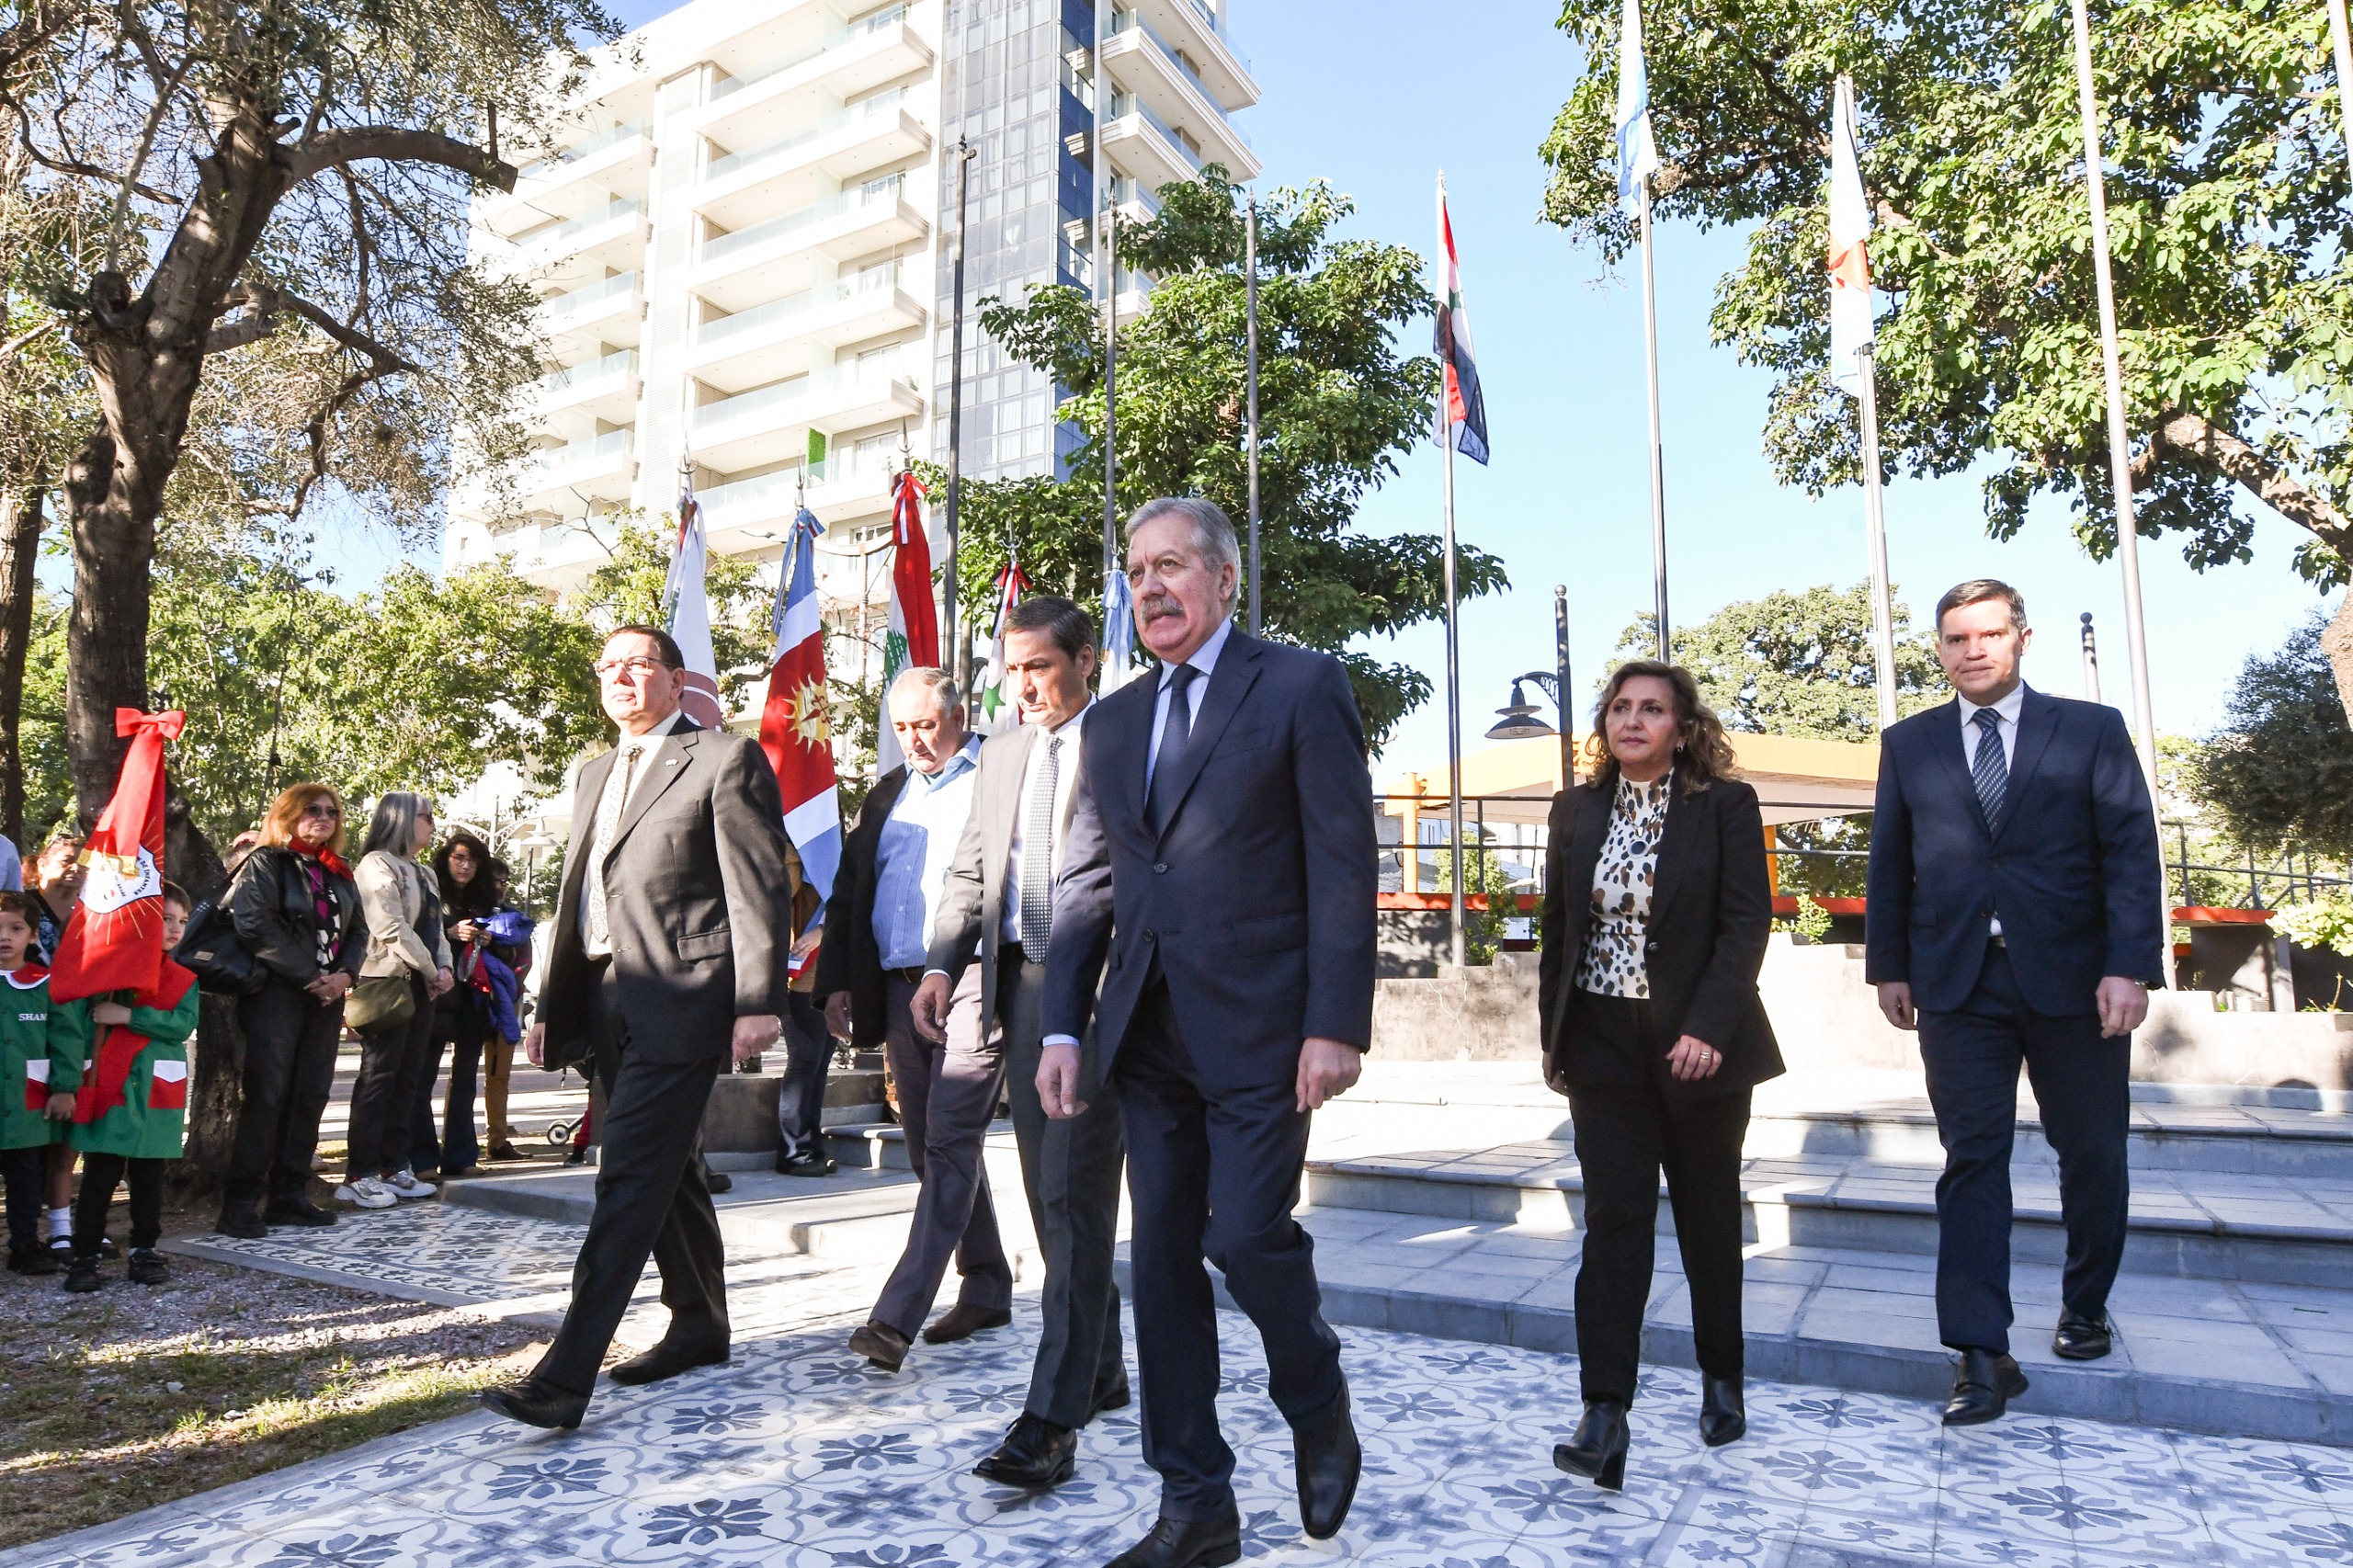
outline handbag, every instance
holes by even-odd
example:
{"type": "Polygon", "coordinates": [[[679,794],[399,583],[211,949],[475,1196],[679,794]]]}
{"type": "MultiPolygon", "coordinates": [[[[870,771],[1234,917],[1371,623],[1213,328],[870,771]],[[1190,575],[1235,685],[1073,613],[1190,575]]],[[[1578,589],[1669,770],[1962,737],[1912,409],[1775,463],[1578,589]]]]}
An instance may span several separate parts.
{"type": "Polygon", "coordinates": [[[351,991],[345,1008],[344,1022],[352,1028],[363,1033],[396,1028],[410,1023],[415,1013],[415,997],[409,977],[405,974],[358,978],[351,991]]]}
{"type": "Polygon", "coordinates": [[[225,891],[220,897],[200,903],[190,915],[182,939],[172,954],[173,960],[195,974],[201,993],[227,997],[238,997],[257,993],[267,983],[267,971],[238,939],[225,891]]]}

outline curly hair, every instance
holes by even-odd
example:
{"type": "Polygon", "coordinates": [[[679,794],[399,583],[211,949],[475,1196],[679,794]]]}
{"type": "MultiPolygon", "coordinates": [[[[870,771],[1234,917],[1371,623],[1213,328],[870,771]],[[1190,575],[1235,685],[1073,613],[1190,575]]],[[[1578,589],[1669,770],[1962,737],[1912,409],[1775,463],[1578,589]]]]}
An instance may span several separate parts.
{"type": "Polygon", "coordinates": [[[1630,660],[1613,668],[1596,704],[1592,727],[1582,751],[1589,781],[1595,789],[1615,790],[1620,772],[1619,762],[1608,750],[1605,735],[1607,713],[1624,685],[1632,678],[1648,676],[1666,683],[1674,694],[1678,733],[1674,767],[1687,793],[1702,792],[1719,778],[1732,778],[1736,771],[1733,749],[1722,722],[1704,700],[1695,677],[1685,667],[1654,660],[1630,660]]]}

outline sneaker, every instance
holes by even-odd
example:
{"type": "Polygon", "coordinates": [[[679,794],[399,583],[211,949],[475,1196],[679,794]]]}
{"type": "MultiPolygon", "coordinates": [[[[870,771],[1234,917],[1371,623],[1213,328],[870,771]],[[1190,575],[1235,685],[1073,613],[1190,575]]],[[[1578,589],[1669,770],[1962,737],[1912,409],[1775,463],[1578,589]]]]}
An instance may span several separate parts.
{"type": "Polygon", "coordinates": [[[65,1290],[75,1293],[88,1293],[97,1291],[103,1284],[96,1256],[74,1256],[69,1265],[63,1285],[65,1290]]]}
{"type": "Polygon", "coordinates": [[[165,1259],[154,1248],[135,1248],[129,1254],[128,1277],[131,1282],[141,1285],[158,1286],[169,1283],[170,1268],[165,1259]]]}
{"type": "Polygon", "coordinates": [[[381,1184],[398,1198],[413,1199],[438,1196],[438,1187],[421,1179],[409,1168],[404,1166],[388,1177],[381,1178],[381,1184]]]}
{"type": "Polygon", "coordinates": [[[335,1200],[366,1210],[381,1210],[394,1207],[399,1200],[393,1190],[380,1178],[373,1176],[364,1176],[337,1187],[335,1195],[335,1200]]]}

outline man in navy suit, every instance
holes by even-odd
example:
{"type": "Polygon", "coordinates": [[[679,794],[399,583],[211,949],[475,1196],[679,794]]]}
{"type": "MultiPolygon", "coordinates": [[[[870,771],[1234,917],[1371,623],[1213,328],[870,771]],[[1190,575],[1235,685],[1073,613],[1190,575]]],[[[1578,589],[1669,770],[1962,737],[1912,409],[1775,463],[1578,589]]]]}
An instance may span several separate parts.
{"type": "Polygon", "coordinates": [[[1293,1219],[1312,1111],[1356,1082],[1371,1031],[1378,846],[1361,723],[1343,665],[1329,655],[1259,642],[1232,627],[1239,554],[1231,520],[1207,500],[1159,498],[1139,508],[1129,523],[1128,573],[1142,641],[1159,661],[1090,712],[1052,921],[1039,1087],[1049,1116],[1074,1116],[1108,1074],[1122,1104],[1133,1215],[1132,1276],[1144,1458],[1164,1479],[1159,1519],[1111,1568],[1206,1568],[1240,1556],[1233,1454],[1218,1430],[1219,1357],[1208,1257],[1265,1342],[1271,1396],[1292,1428],[1302,1524],[1318,1540],[1338,1531],[1362,1465],[1335,1333],[1322,1318],[1310,1236],[1293,1219]],[[1090,1013],[1097,1026],[1093,1048],[1081,1048],[1090,1013]]]}
{"type": "Polygon", "coordinates": [[[1992,1421],[2028,1386],[2008,1349],[2012,1152],[2018,1069],[2024,1064],[2058,1162],[2067,1249],[2054,1354],[2075,1360],[2107,1356],[2113,1338],[2105,1306],[2120,1262],[2128,1216],[2127,1144],[2130,1036],[2148,1012],[2146,987],[2164,983],[2163,870],[2151,799],[2122,717],[2111,708],[2047,696],[2023,686],[2018,664],[2031,639],[2020,595],[1996,580],[1958,585],[1937,606],[1938,653],[1958,698],[1892,726],[1883,736],[1868,874],[1867,974],[1891,1023],[1917,1032],[1946,1164],[1937,1189],[1940,1233],[1937,1290],[1940,1339],[1961,1355],[1946,1425],[1992,1421]]]}

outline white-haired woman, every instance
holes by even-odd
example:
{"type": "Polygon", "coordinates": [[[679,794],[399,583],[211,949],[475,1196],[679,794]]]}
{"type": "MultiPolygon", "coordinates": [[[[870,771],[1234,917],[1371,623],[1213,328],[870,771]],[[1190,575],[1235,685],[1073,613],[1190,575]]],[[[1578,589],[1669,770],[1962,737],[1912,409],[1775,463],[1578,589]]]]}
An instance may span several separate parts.
{"type": "Polygon", "coordinates": [[[389,1209],[401,1198],[430,1197],[436,1189],[416,1178],[409,1164],[413,1128],[410,1108],[418,1077],[430,1061],[435,1000],[452,985],[451,962],[434,881],[415,859],[433,843],[436,828],[431,803],[419,794],[394,791],[378,801],[355,871],[366,932],[365,954],[347,1016],[362,1039],[361,1064],[351,1101],[346,1179],[335,1197],[361,1209],[389,1209]]]}

